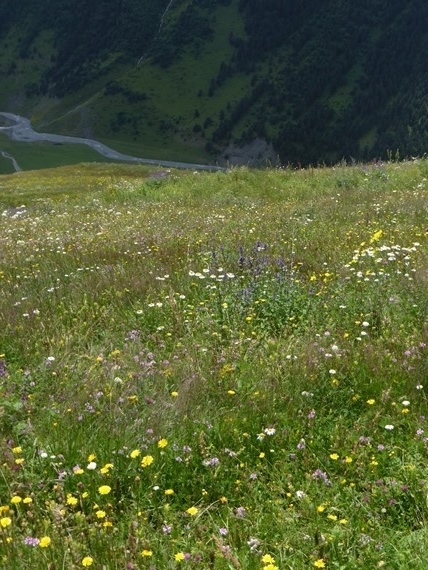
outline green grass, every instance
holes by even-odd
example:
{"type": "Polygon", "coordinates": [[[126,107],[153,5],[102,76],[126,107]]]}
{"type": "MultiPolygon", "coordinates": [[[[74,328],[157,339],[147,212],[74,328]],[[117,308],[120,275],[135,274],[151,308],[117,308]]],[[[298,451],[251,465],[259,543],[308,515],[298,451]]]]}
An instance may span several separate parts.
{"type": "Polygon", "coordinates": [[[0,302],[0,567],[38,570],[44,568],[168,569],[177,568],[249,569],[374,568],[424,570],[427,565],[428,504],[426,393],[428,337],[427,160],[303,170],[234,170],[224,173],[195,173],[126,165],[83,164],[0,177],[1,295],[0,302]]]}
{"type": "MultiPolygon", "coordinates": [[[[77,164],[83,162],[111,162],[111,160],[104,157],[89,147],[83,144],[53,144],[48,142],[30,143],[12,141],[4,135],[0,135],[0,150],[7,152],[14,157],[22,170],[35,170],[77,164]]],[[[6,174],[14,171],[11,161],[2,157],[0,158],[0,174],[6,174]]]]}

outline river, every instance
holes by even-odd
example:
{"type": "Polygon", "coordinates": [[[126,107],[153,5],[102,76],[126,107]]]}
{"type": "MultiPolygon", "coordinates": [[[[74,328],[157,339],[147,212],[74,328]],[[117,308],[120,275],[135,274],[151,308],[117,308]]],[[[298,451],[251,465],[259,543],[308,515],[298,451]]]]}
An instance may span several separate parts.
{"type": "MultiPolygon", "coordinates": [[[[10,124],[4,126],[0,126],[0,131],[7,135],[12,141],[27,142],[49,142],[59,144],[83,144],[89,146],[100,154],[110,159],[141,164],[155,165],[164,167],[197,170],[220,171],[224,171],[224,168],[216,166],[170,161],[147,159],[124,154],[117,151],[93,139],[46,133],[39,133],[32,128],[30,120],[24,117],[15,114],[4,112],[0,112],[0,117],[4,117],[10,124]]],[[[0,150],[3,156],[12,160],[16,171],[21,169],[13,156],[0,150]]]]}

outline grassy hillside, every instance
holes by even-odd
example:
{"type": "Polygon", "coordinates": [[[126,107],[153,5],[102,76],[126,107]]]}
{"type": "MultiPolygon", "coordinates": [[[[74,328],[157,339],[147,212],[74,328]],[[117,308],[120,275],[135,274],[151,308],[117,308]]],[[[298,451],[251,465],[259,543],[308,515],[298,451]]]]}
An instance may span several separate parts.
{"type": "MultiPolygon", "coordinates": [[[[111,0],[95,5],[84,0],[48,0],[41,5],[27,0],[8,1],[0,9],[0,108],[30,116],[35,128],[98,138],[121,149],[152,158],[211,163],[234,155],[234,150],[261,138],[269,144],[262,158],[279,157],[282,164],[334,164],[342,159],[370,160],[398,153],[402,157],[423,156],[428,146],[426,54],[428,5],[422,0],[379,0],[375,11],[369,2],[334,1],[297,3],[290,0],[180,0],[152,2],[148,0],[128,0],[121,4],[111,0]]],[[[248,164],[244,153],[242,164],[248,164]]]]}
{"type": "Polygon", "coordinates": [[[140,166],[88,164],[0,176],[1,294],[0,303],[0,567],[37,570],[44,568],[166,569],[184,567],[228,569],[386,568],[392,570],[425,570],[428,562],[426,395],[428,337],[427,160],[405,163],[385,163],[302,170],[282,169],[261,171],[241,169],[212,173],[161,170],[140,166]]]}

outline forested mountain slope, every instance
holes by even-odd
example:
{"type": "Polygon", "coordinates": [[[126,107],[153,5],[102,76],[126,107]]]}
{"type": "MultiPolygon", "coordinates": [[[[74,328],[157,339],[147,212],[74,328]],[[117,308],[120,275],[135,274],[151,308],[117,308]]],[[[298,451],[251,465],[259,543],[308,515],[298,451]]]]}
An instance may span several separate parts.
{"type": "Polygon", "coordinates": [[[302,163],[334,162],[343,158],[368,159],[399,150],[401,156],[425,153],[427,146],[428,106],[428,4],[422,0],[398,1],[307,0],[303,2],[288,0],[134,0],[91,2],[84,0],[54,1],[6,0],[0,6],[0,102],[1,108],[31,115],[35,126],[118,141],[147,153],[172,152],[184,160],[188,154],[212,161],[228,147],[246,144],[259,137],[269,142],[282,162],[302,163]]]}

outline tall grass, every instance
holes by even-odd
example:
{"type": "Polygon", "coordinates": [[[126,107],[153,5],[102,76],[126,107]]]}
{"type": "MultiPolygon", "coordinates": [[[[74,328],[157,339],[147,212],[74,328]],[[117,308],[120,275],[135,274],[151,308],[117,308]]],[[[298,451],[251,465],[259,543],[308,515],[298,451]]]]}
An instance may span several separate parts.
{"type": "Polygon", "coordinates": [[[88,165],[1,177],[0,414],[0,557],[2,568],[187,568],[242,569],[364,568],[425,569],[428,562],[426,397],[427,361],[427,161],[398,164],[376,164],[293,171],[236,169],[226,173],[188,173],[128,166],[88,165]]]}

